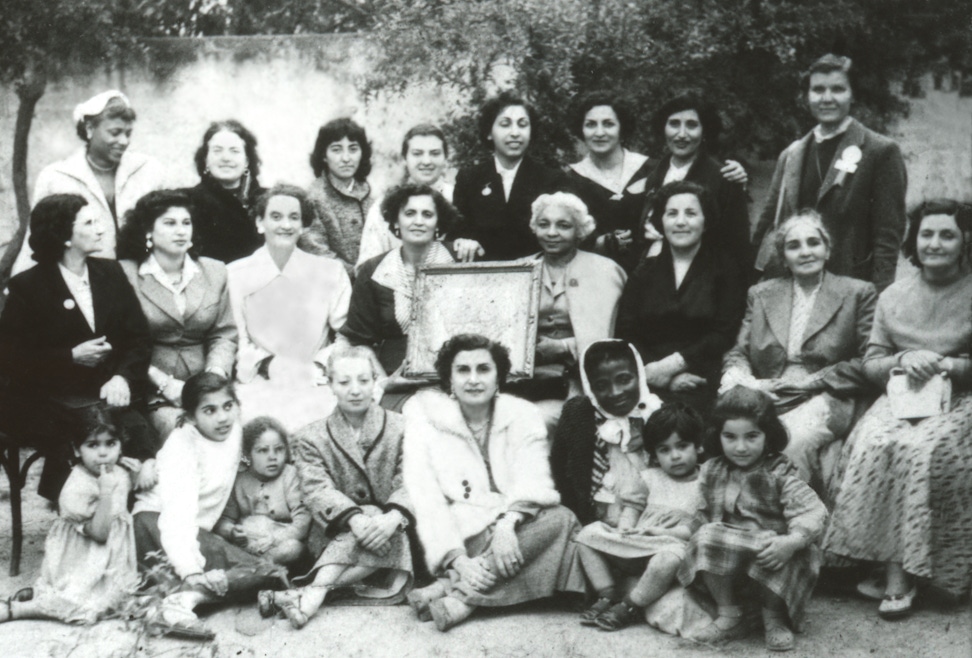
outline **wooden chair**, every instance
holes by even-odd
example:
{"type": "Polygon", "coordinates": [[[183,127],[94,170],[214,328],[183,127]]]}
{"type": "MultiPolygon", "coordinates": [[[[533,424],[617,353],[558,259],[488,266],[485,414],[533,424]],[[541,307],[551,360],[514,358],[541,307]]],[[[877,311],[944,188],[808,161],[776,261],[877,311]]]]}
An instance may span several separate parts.
{"type": "Polygon", "coordinates": [[[30,467],[39,459],[44,456],[43,452],[28,447],[24,448],[4,434],[0,434],[0,461],[6,473],[10,488],[10,497],[12,540],[9,574],[13,578],[19,575],[23,538],[22,513],[22,493],[30,467]],[[21,449],[33,451],[21,464],[21,449]]]}

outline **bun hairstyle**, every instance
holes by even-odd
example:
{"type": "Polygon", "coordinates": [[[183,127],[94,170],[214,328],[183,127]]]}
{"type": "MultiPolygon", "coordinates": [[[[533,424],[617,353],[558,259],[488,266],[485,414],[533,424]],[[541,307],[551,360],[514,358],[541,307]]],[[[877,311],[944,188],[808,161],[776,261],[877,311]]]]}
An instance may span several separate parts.
{"type": "Polygon", "coordinates": [[[703,444],[704,450],[709,457],[724,456],[721,440],[721,433],[726,422],[730,420],[745,419],[752,419],[765,435],[765,455],[773,455],[781,453],[788,445],[788,433],[779,419],[773,401],[766,393],[742,386],[735,386],[718,397],[711,415],[711,423],[703,444]]]}

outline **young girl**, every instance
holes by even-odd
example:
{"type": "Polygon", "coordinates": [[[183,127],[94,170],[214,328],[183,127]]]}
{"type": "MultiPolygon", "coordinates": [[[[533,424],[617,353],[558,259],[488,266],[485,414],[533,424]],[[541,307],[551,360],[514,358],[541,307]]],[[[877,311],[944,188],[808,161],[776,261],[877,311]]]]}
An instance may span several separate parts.
{"type": "Polygon", "coordinates": [[[585,573],[599,597],[597,602],[582,615],[582,623],[611,631],[625,627],[643,615],[643,609],[655,603],[672,588],[692,530],[693,519],[702,502],[697,483],[698,473],[697,461],[701,448],[704,425],[700,415],[684,403],[667,403],[647,419],[644,430],[645,451],[655,459],[653,465],[640,474],[647,491],[647,506],[633,529],[621,531],[600,521],[586,526],[576,539],[585,573]],[[641,575],[634,588],[622,599],[611,568],[619,566],[628,572],[634,566],[641,575]]]}
{"type": "Polygon", "coordinates": [[[820,563],[819,548],[814,544],[823,531],[828,512],[816,493],[800,478],[794,465],[782,453],[787,443],[787,434],[776,414],[772,400],[765,393],[737,386],[720,396],[713,412],[713,423],[704,447],[714,458],[703,465],[699,478],[704,504],[702,511],[706,522],[691,539],[687,558],[678,572],[679,579],[686,587],[699,575],[718,605],[718,617],[693,639],[709,643],[738,636],[746,630],[740,605],[740,579],[747,576],[746,584],[759,586],[767,649],[789,650],[795,647],[790,626],[798,627],[817,577],[820,563]]]}
{"type": "Polygon", "coordinates": [[[243,428],[243,462],[248,467],[237,475],[232,494],[215,528],[214,532],[256,555],[264,555],[278,564],[287,565],[299,559],[305,551],[304,544],[311,522],[311,515],[301,500],[300,483],[296,468],[290,462],[290,453],[286,431],[281,423],[272,417],[262,416],[249,421],[243,428]]]}
{"type": "Polygon", "coordinates": [[[59,516],[54,522],[47,537],[41,573],[33,591],[23,590],[12,599],[0,603],[0,622],[12,619],[49,619],[78,623],[93,623],[113,610],[136,590],[138,581],[131,516],[127,509],[127,498],[140,465],[137,460],[121,456],[121,438],[106,412],[98,406],[85,412],[83,431],[73,442],[74,453],[79,462],[72,470],[59,496],[59,516]]]}

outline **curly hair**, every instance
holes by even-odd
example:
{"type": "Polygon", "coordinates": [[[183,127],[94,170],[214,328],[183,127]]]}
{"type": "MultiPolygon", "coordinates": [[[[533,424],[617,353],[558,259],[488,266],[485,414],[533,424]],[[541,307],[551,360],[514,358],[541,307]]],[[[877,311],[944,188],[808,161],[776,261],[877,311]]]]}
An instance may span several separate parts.
{"type": "Polygon", "coordinates": [[[259,187],[258,179],[260,170],[261,160],[257,152],[257,140],[254,134],[234,118],[225,120],[212,122],[204,133],[201,144],[196,151],[194,157],[195,166],[200,177],[207,175],[206,163],[209,141],[219,132],[226,131],[235,134],[242,139],[252,187],[259,187]]]}
{"type": "Polygon", "coordinates": [[[711,152],[717,151],[723,126],[721,118],[713,105],[707,101],[700,91],[690,90],[681,93],[669,99],[656,110],[651,119],[651,130],[654,137],[661,141],[665,141],[665,128],[669,118],[674,114],[684,111],[693,110],[697,112],[702,128],[702,145],[711,152]]]}
{"type": "Polygon", "coordinates": [[[636,117],[627,101],[621,97],[612,94],[606,91],[593,91],[579,95],[574,104],[569,127],[572,134],[580,140],[584,140],[583,126],[588,112],[595,107],[603,106],[610,107],[614,112],[618,120],[620,131],[620,140],[623,145],[632,137],[636,128],[636,117]]]}
{"type": "Polygon", "coordinates": [[[250,420],[243,426],[242,433],[242,455],[249,457],[257,441],[265,432],[270,431],[276,432],[281,438],[284,444],[286,451],[286,462],[291,462],[291,454],[289,442],[289,437],[286,429],[280,421],[273,417],[269,416],[260,416],[250,420]]]}
{"type": "Polygon", "coordinates": [[[33,252],[32,257],[37,263],[55,263],[61,259],[66,249],[66,244],[72,237],[75,220],[80,209],[89,204],[85,198],[76,194],[54,194],[41,199],[32,209],[30,217],[30,235],[28,243],[33,252]]]}
{"type": "Polygon", "coordinates": [[[954,217],[956,224],[963,236],[962,257],[966,259],[969,257],[969,248],[972,237],[972,206],[952,199],[930,199],[922,202],[908,213],[908,229],[902,245],[902,254],[914,265],[918,268],[922,267],[917,248],[917,238],[924,218],[931,215],[946,215],[954,217]]]}
{"type": "MultiPolygon", "coordinates": [[[[129,259],[140,263],[146,260],[150,252],[146,245],[146,236],[152,233],[156,220],[170,208],[185,208],[189,213],[194,226],[196,222],[194,207],[187,192],[183,190],[170,190],[151,191],[139,199],[133,208],[126,213],[124,223],[118,234],[117,245],[117,256],[119,260],[129,259]]],[[[187,253],[194,259],[198,259],[198,245],[194,242],[187,253]]]]}
{"type": "Polygon", "coordinates": [[[370,347],[363,345],[352,346],[346,343],[336,343],[330,353],[327,359],[327,370],[329,377],[332,376],[337,362],[343,359],[362,359],[368,361],[371,366],[373,376],[376,380],[384,375],[380,362],[375,353],[370,347]]]}
{"type": "Polygon", "coordinates": [[[278,183],[263,193],[256,202],[254,209],[256,219],[264,217],[270,199],[276,196],[287,196],[295,198],[299,203],[301,210],[301,216],[302,226],[306,228],[311,226],[316,216],[316,211],[313,204],[305,191],[301,188],[292,184],[282,183],[278,183]]]}
{"type": "Polygon", "coordinates": [[[579,243],[592,234],[596,228],[596,221],[590,214],[586,205],[581,199],[572,193],[564,192],[557,192],[538,196],[531,205],[531,218],[528,226],[532,232],[537,233],[537,223],[542,213],[549,207],[558,207],[564,209],[573,222],[576,229],[579,243]]]}
{"type": "Polygon", "coordinates": [[[319,129],[313,150],[310,156],[310,163],[316,178],[329,171],[326,156],[327,149],[332,144],[346,138],[350,141],[358,144],[361,150],[361,159],[358,167],[353,176],[355,181],[364,182],[371,171],[372,148],[367,138],[365,129],[350,118],[339,118],[326,123],[319,129]]]}
{"type": "Polygon", "coordinates": [[[497,382],[500,389],[504,387],[512,366],[508,349],[500,343],[478,334],[458,334],[444,342],[437,355],[435,362],[435,369],[439,377],[441,387],[448,393],[451,393],[451,385],[452,365],[457,355],[461,352],[483,349],[488,350],[497,368],[497,382]]]}
{"type": "Polygon", "coordinates": [[[438,192],[428,185],[413,183],[406,183],[390,190],[381,202],[380,210],[383,218],[389,226],[389,230],[397,235],[399,213],[411,197],[428,196],[432,198],[436,209],[437,217],[436,229],[440,235],[446,235],[460,220],[460,212],[438,192]]]}
{"type": "Polygon", "coordinates": [[[829,251],[832,246],[832,237],[823,223],[823,219],[819,212],[811,208],[806,208],[798,211],[783,222],[777,230],[774,236],[774,246],[781,263],[785,263],[785,248],[787,235],[792,228],[799,224],[809,224],[817,232],[829,251]]]}
{"type": "Polygon", "coordinates": [[[650,220],[651,224],[661,233],[663,233],[663,217],[669,200],[674,196],[682,194],[692,194],[698,199],[704,220],[708,220],[715,216],[713,202],[710,194],[705,188],[694,182],[684,180],[670,183],[663,186],[656,194],[652,201],[650,220]]]}
{"type": "Polygon", "coordinates": [[[782,453],[789,441],[787,430],[779,419],[773,401],[766,393],[742,386],[736,386],[719,396],[711,413],[710,425],[703,442],[703,447],[708,457],[725,456],[721,440],[721,433],[726,422],[731,420],[748,419],[754,422],[765,435],[765,455],[772,455],[782,453]]]}
{"type": "Polygon", "coordinates": [[[478,121],[478,131],[481,143],[492,150],[492,142],[491,137],[493,125],[501,112],[508,107],[521,106],[526,110],[530,122],[531,134],[530,143],[534,143],[537,139],[539,126],[538,117],[533,107],[517,94],[508,91],[486,101],[480,110],[478,121]]]}

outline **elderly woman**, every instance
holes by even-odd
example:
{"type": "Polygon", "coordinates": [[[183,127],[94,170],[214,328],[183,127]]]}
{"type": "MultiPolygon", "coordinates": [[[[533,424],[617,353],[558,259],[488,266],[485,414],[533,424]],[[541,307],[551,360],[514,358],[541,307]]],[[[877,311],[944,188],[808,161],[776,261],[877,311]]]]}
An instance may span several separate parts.
{"type": "Polygon", "coordinates": [[[585,587],[572,538],[580,528],[575,516],[560,503],[549,468],[547,434],[541,416],[530,403],[499,392],[511,367],[507,348],[481,336],[462,334],[445,342],[435,363],[444,391],[422,390],[407,404],[403,472],[406,489],[412,502],[429,569],[440,581],[408,596],[420,619],[433,621],[441,632],[465,620],[477,606],[501,607],[550,596],[557,592],[583,593],[585,587]]]}
{"type": "Polygon", "coordinates": [[[353,274],[354,267],[357,262],[364,224],[373,200],[367,177],[371,170],[371,147],[364,128],[349,118],[340,118],[331,121],[320,128],[309,160],[316,179],[307,191],[317,215],[308,231],[301,237],[300,248],[314,254],[335,257],[343,263],[349,275],[353,274]]]}
{"type": "MultiPolygon", "coordinates": [[[[739,265],[746,278],[750,277],[754,261],[749,235],[750,229],[746,194],[744,186],[747,180],[746,172],[737,162],[728,160],[724,163],[716,159],[722,125],[720,117],[713,106],[697,93],[687,92],[676,96],[664,103],[652,117],[651,126],[653,134],[659,141],[664,140],[668,152],[649,174],[646,185],[646,192],[649,209],[655,194],[667,183],[685,180],[696,183],[707,191],[711,200],[711,213],[706,218],[706,229],[710,242],[721,245],[726,252],[739,265]]],[[[653,237],[662,237],[655,232],[653,237]]]]}
{"type": "Polygon", "coordinates": [[[262,243],[250,214],[257,201],[265,190],[259,184],[260,162],[255,135],[238,121],[231,119],[211,123],[203,135],[202,143],[195,153],[195,165],[200,178],[200,183],[187,191],[195,209],[194,230],[199,255],[227,263],[251,255],[262,243]]]}
{"type": "Polygon", "coordinates": [[[273,187],[262,196],[256,207],[258,233],[264,236],[265,244],[250,256],[232,263],[228,268],[230,298],[239,335],[239,347],[237,367],[238,392],[246,418],[268,415],[278,418],[291,431],[329,414],[335,403],[326,385],[326,359],[332,340],[345,323],[351,294],[351,284],[342,264],[334,258],[313,255],[297,249],[298,240],[312,222],[314,211],[308,196],[299,188],[281,184],[273,187]]]}
{"type": "MultiPolygon", "coordinates": [[[[73,455],[67,438],[77,433],[77,410],[103,400],[113,409],[126,408],[145,388],[151,348],[148,327],[138,301],[118,262],[90,257],[103,250],[106,229],[100,209],[78,194],[58,194],[41,199],[31,212],[30,249],[38,265],[10,279],[8,296],[0,318],[0,371],[9,381],[0,413],[8,436],[24,438],[46,451],[39,493],[54,501],[69,472],[68,459],[73,455]]],[[[156,445],[144,433],[126,445],[126,453],[142,459],[154,455],[156,445]]]]}
{"type": "MultiPolygon", "coordinates": [[[[406,169],[402,182],[428,186],[438,192],[448,201],[452,200],[454,186],[444,179],[448,164],[449,148],[444,134],[440,128],[431,124],[419,124],[408,130],[403,140],[401,154],[406,169]]],[[[356,269],[360,268],[367,260],[401,246],[401,240],[394,235],[381,213],[381,202],[376,202],[371,206],[364,226],[356,269]]],[[[467,256],[471,259],[474,253],[469,252],[467,256]]]]}
{"type": "Polygon", "coordinates": [[[118,252],[122,268],[138,298],[152,337],[152,356],[148,374],[155,392],[149,396],[149,417],[159,436],[166,437],[180,415],[181,391],[187,377],[205,370],[227,377],[232,375],[237,349],[237,331],[231,308],[225,266],[217,260],[198,257],[193,247],[197,212],[191,204],[188,194],[182,191],[163,190],[149,193],[140,200],[126,218],[126,223],[119,235],[118,252]]]}
{"type": "Polygon", "coordinates": [[[327,419],[316,421],[295,434],[295,462],[299,470],[303,497],[314,518],[309,548],[318,558],[311,572],[297,580],[308,585],[283,593],[261,592],[261,613],[280,607],[295,628],[302,628],[319,608],[330,590],[353,587],[356,595],[374,604],[394,604],[402,601],[412,581],[412,557],[409,538],[414,531],[414,518],[402,481],[402,441],[404,422],[399,414],[382,409],[373,398],[379,371],[374,354],[366,347],[343,347],[332,352],[328,365],[331,387],[337,399],[337,408],[327,419]]]}
{"type": "Polygon", "coordinates": [[[707,218],[713,213],[707,192],[694,182],[682,181],[666,185],[655,195],[651,218],[652,226],[665,237],[660,253],[645,260],[628,281],[621,299],[616,336],[635,345],[645,362],[647,382],[654,392],[664,399],[679,398],[704,412],[714,399],[720,375],[722,354],[732,346],[743,316],[746,288],[741,272],[720,243],[710,241],[707,234],[707,218]]]}
{"type": "Polygon", "coordinates": [[[517,383],[510,391],[537,402],[552,433],[556,426],[564,399],[581,393],[577,364],[580,354],[594,341],[612,337],[620,298],[627,278],[622,268],[610,259],[577,248],[595,229],[595,223],[583,202],[571,193],[558,192],[539,196],[533,203],[530,226],[543,251],[533,258],[542,262],[542,277],[537,337],[535,377],[531,380],[517,383]]]}
{"type": "MultiPolygon", "coordinates": [[[[121,91],[111,90],[97,95],[75,107],[73,117],[77,134],[86,145],[64,160],[49,165],[42,170],[36,180],[33,199],[35,204],[45,197],[55,194],[79,194],[91,207],[87,212],[96,212],[105,230],[96,256],[114,259],[116,234],[125,215],[145,193],[163,186],[164,175],[161,165],[151,157],[128,151],[136,114],[127,97],[121,91]]],[[[11,273],[16,274],[32,266],[29,231],[11,273]]]]}
{"type": "Polygon", "coordinates": [[[862,374],[861,362],[870,334],[877,294],[872,284],[824,271],[831,251],[831,239],[818,213],[808,210],[786,220],[776,234],[776,246],[781,262],[785,262],[790,276],[763,282],[749,289],[746,313],[735,347],[725,355],[721,389],[727,390],[738,384],[758,389],[773,397],[790,439],[785,452],[797,467],[801,477],[823,495],[828,490],[840,443],[834,442],[847,436],[857,403],[869,390],[862,374]]]}
{"type": "MultiPolygon", "coordinates": [[[[427,185],[407,184],[390,191],[381,204],[382,214],[390,229],[401,241],[401,247],[375,257],[363,264],[355,281],[347,321],[341,333],[352,345],[367,345],[374,349],[384,370],[389,374],[396,372],[403,362],[407,346],[407,335],[410,325],[414,282],[422,266],[455,262],[453,255],[440,241],[442,234],[450,229],[457,219],[457,211],[439,193],[427,185]]],[[[394,404],[404,403],[404,399],[397,399],[394,404]]],[[[391,400],[386,400],[385,405],[392,404],[391,400]]]]}
{"type": "Polygon", "coordinates": [[[558,170],[544,166],[526,154],[537,129],[537,119],[533,108],[520,97],[507,92],[486,102],[480,113],[478,126],[481,142],[492,151],[492,158],[473,166],[461,169],[457,175],[453,201],[464,220],[449,237],[465,239],[455,247],[461,259],[466,260],[471,252],[489,260],[510,260],[524,257],[537,251],[537,242],[529,226],[532,202],[540,195],[567,188],[566,177],[558,170]]]}
{"type": "Polygon", "coordinates": [[[863,416],[846,442],[843,458],[846,462],[824,548],[837,555],[885,564],[888,575],[878,613],[889,620],[910,614],[919,579],[957,597],[967,595],[972,579],[972,505],[972,406],[972,362],[968,356],[972,330],[972,277],[968,269],[969,245],[972,238],[972,209],[952,201],[927,201],[912,212],[902,252],[921,269],[917,275],[893,283],[879,297],[863,367],[865,376],[876,385],[885,387],[892,372],[903,371],[912,389],[926,387],[932,378],[944,374],[952,382],[952,394],[942,413],[919,419],[903,418],[888,396],[882,396],[863,416]]]}

